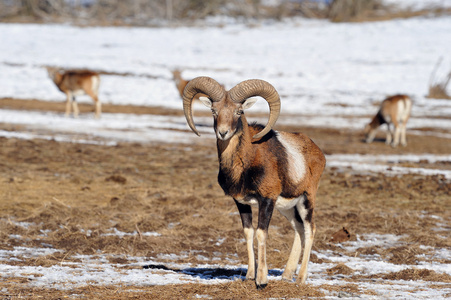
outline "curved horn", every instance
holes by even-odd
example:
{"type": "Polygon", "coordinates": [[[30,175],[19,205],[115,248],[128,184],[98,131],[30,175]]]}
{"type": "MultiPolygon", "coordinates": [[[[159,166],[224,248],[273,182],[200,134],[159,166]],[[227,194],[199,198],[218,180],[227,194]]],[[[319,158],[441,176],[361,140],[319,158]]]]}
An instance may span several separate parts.
{"type": "Polygon", "coordinates": [[[258,96],[262,97],[268,102],[270,110],[269,120],[264,129],[252,137],[255,139],[259,139],[268,133],[272,128],[275,124],[280,114],[281,103],[279,95],[275,88],[269,83],[265,81],[256,79],[250,79],[252,80],[247,80],[240,83],[234,87],[228,92],[233,102],[239,103],[243,103],[247,99],[251,97],[258,96]]]}
{"type": "Polygon", "coordinates": [[[222,100],[225,96],[225,90],[218,82],[213,79],[209,77],[196,77],[190,81],[186,86],[183,93],[183,106],[184,112],[187,122],[189,126],[193,132],[200,136],[194,124],[192,113],[192,103],[195,95],[199,93],[203,93],[209,97],[211,101],[216,102],[222,100]]]}

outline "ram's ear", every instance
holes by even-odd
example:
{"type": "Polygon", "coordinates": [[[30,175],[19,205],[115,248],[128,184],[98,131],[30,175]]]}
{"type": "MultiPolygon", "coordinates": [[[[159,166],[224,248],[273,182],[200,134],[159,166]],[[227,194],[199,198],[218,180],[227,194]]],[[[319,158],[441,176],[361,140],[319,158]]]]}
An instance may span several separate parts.
{"type": "Polygon", "coordinates": [[[212,106],[212,102],[208,97],[202,96],[200,97],[199,98],[199,99],[206,107],[211,108],[212,106]]]}
{"type": "Polygon", "coordinates": [[[256,103],[258,99],[256,98],[251,98],[247,99],[247,100],[243,102],[242,106],[243,110],[245,110],[251,107],[256,103]]]}

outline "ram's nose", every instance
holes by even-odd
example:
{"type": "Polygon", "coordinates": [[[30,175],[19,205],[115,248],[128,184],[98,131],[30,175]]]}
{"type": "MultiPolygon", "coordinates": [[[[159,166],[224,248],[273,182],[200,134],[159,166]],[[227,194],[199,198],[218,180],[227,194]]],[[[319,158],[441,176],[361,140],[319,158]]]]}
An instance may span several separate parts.
{"type": "Polygon", "coordinates": [[[229,131],[228,130],[226,131],[218,131],[218,136],[219,134],[220,139],[224,140],[226,137],[229,131]]]}

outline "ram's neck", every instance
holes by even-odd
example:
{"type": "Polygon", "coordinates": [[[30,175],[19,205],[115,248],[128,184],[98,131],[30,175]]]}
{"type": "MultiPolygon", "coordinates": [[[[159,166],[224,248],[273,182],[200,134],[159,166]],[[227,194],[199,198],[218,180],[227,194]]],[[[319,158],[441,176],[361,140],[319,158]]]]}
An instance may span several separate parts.
{"type": "Polygon", "coordinates": [[[237,173],[241,172],[250,162],[252,159],[252,151],[250,151],[251,143],[251,137],[248,124],[243,114],[241,117],[241,125],[235,134],[228,141],[217,140],[218,157],[221,169],[233,170],[237,173]]]}

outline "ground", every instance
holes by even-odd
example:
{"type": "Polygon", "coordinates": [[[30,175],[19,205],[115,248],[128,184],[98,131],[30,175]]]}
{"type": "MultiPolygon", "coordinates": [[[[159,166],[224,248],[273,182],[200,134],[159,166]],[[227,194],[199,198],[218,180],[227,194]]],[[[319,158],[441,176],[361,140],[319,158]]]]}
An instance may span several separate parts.
{"type": "MultiPolygon", "coordinates": [[[[125,269],[143,270],[148,268],[179,271],[164,264],[174,262],[163,255],[178,255],[177,263],[202,263],[206,261],[226,264],[228,259],[238,259],[239,264],[246,264],[247,260],[240,219],[232,199],[225,197],[216,180],[218,166],[215,144],[155,144],[121,143],[115,146],[63,143],[38,139],[30,140],[0,138],[0,248],[7,251],[19,246],[34,248],[49,245],[60,251],[50,255],[7,262],[11,265],[36,266],[52,266],[79,260],[75,254],[95,255],[102,253],[112,263],[118,263],[125,269]],[[129,263],[131,257],[161,258],[161,265],[138,265],[129,263]],[[113,228],[131,235],[104,235],[113,228]],[[158,236],[143,235],[146,232],[158,232],[158,236]],[[22,222],[28,223],[28,227],[18,226],[22,222]]],[[[315,211],[317,230],[311,261],[318,264],[327,263],[327,258],[315,256],[315,251],[326,250],[343,255],[378,254],[383,260],[396,264],[420,265],[422,256],[439,263],[451,264],[450,258],[429,258],[430,249],[451,249],[451,240],[443,237],[451,226],[451,183],[443,176],[406,175],[393,177],[375,173],[357,174],[352,171],[326,167],[320,183],[315,211]],[[345,226],[352,241],[365,234],[392,234],[403,237],[404,246],[384,247],[361,247],[351,254],[330,238],[345,226]],[[437,230],[437,217],[442,221],[442,228],[437,230]]],[[[33,276],[0,277],[0,295],[5,299],[30,298],[58,299],[68,297],[91,299],[191,299],[205,295],[217,299],[239,299],[323,297],[332,292],[372,296],[379,292],[359,285],[362,281],[369,282],[381,279],[429,281],[428,289],[451,288],[451,275],[424,269],[409,268],[403,271],[371,275],[359,274],[345,264],[338,263],[323,276],[343,275],[344,285],[313,285],[309,279],[305,285],[272,279],[264,290],[257,290],[252,282],[237,280],[219,284],[127,285],[98,285],[94,283],[64,290],[33,285],[33,276]]],[[[408,135],[408,146],[394,149],[385,145],[382,138],[371,144],[363,143],[361,132],[323,128],[291,127],[276,129],[302,132],[310,137],[327,155],[347,153],[370,154],[391,154],[416,153],[449,154],[450,140],[428,135],[408,135]]],[[[283,269],[291,247],[293,234],[290,225],[279,213],[275,213],[271,222],[268,245],[268,263],[270,269],[283,269]]],[[[19,101],[2,99],[0,107],[4,108],[64,111],[64,105],[35,100],[19,101]]],[[[150,108],[104,105],[104,112],[116,112],[159,114],[180,114],[180,111],[150,108]]],[[[450,169],[449,162],[428,163],[400,162],[407,167],[450,169]]],[[[217,268],[214,272],[241,274],[242,269],[217,268]]],[[[0,124],[0,130],[15,130],[10,124],[0,124]]],[[[93,108],[80,106],[82,112],[93,108]]]]}

